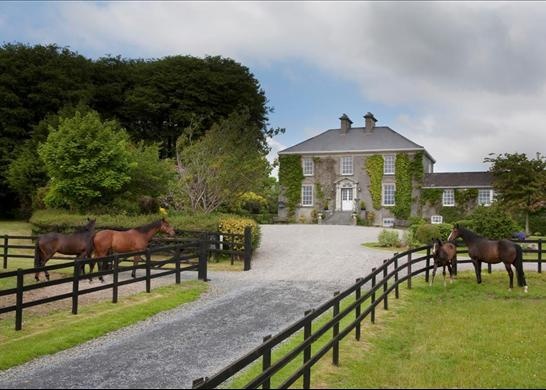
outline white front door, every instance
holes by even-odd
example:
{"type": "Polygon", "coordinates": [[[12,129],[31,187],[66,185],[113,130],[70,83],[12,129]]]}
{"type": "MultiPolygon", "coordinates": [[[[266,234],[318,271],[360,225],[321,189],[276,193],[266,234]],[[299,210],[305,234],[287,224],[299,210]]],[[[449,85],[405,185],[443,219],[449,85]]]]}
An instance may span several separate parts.
{"type": "Polygon", "coordinates": [[[341,196],[342,202],[341,207],[342,211],[352,211],[353,209],[353,189],[351,188],[342,188],[341,191],[341,196]]]}

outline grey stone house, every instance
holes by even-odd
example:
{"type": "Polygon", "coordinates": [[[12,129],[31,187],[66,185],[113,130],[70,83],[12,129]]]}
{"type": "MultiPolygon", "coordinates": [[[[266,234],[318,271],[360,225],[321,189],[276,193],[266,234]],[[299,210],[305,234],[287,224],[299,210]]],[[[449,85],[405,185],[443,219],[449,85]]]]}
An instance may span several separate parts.
{"type": "Polygon", "coordinates": [[[340,128],[330,129],[318,135],[279,152],[280,169],[283,170],[283,156],[298,156],[302,167],[301,196],[293,210],[289,210],[286,193],[281,182],[278,215],[280,220],[286,220],[291,217],[298,221],[324,220],[325,223],[354,223],[357,215],[375,225],[384,226],[404,223],[393,213],[396,206],[396,160],[404,154],[408,161],[415,161],[422,166],[422,174],[419,180],[411,180],[411,202],[409,215],[421,215],[429,219],[437,214],[437,205],[422,205],[419,199],[423,188],[446,190],[444,207],[450,204],[450,196],[455,190],[465,188],[478,188],[483,191],[488,190],[491,196],[491,178],[487,172],[464,173],[433,173],[435,160],[425,148],[408,139],[387,126],[376,126],[377,119],[370,112],[364,116],[364,127],[352,127],[352,122],[348,116],[344,114],[340,118],[340,128]],[[373,183],[369,175],[368,160],[381,158],[382,171],[373,183]]]}

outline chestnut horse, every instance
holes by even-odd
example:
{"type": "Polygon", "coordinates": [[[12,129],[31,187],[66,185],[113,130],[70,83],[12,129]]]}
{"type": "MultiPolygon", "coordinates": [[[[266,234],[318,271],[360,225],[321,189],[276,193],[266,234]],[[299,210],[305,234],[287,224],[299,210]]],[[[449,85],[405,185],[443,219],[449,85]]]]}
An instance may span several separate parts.
{"type": "Polygon", "coordinates": [[[519,287],[524,287],[524,291],[527,292],[528,288],[525,278],[523,268],[523,254],[521,247],[513,242],[505,239],[499,240],[488,240],[467,229],[460,227],[456,224],[447,240],[454,240],[460,236],[468,248],[469,255],[473,262],[478,283],[481,283],[481,261],[494,264],[503,262],[509,275],[509,289],[513,289],[513,273],[511,266],[513,265],[516,270],[517,279],[519,287]]]}
{"type": "Polygon", "coordinates": [[[450,277],[450,283],[454,282],[453,281],[453,269],[457,260],[457,248],[453,243],[449,242],[445,242],[445,243],[438,239],[435,239],[433,243],[433,249],[432,253],[434,261],[434,266],[430,285],[432,287],[437,268],[440,264],[443,267],[444,288],[446,285],[446,274],[445,269],[447,265],[450,277]]]}
{"type": "MultiPolygon", "coordinates": [[[[44,267],[48,261],[58,252],[67,255],[75,255],[84,259],[90,257],[93,250],[93,237],[95,233],[95,226],[96,220],[90,220],[88,217],[88,222],[83,230],[70,234],[64,234],[52,232],[39,236],[36,242],[35,249],[35,260],[34,262],[35,268],[44,267]]],[[[35,275],[35,280],[39,282],[39,270],[35,275]]],[[[45,272],[46,279],[49,280],[49,274],[47,270],[45,272]]]]}
{"type": "MultiPolygon", "coordinates": [[[[108,230],[103,230],[96,233],[94,238],[95,258],[107,256],[112,253],[122,253],[143,251],[148,247],[148,243],[156,233],[163,232],[172,236],[176,233],[171,225],[164,218],[143,226],[124,231],[108,230]]],[[[141,260],[141,256],[134,256],[134,267],[141,260]]],[[[136,271],[134,268],[132,272],[132,277],[136,278],[136,271]]],[[[95,265],[92,263],[91,271],[95,265]]],[[[103,281],[102,276],[98,278],[103,281]]],[[[99,270],[102,268],[99,264],[99,270]]]]}

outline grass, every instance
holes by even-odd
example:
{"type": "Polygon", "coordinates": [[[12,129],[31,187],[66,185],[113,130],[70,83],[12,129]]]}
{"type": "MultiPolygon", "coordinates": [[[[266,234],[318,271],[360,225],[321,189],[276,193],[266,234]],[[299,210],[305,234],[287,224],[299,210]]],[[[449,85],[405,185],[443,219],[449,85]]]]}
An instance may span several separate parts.
{"type": "Polygon", "coordinates": [[[123,298],[116,304],[105,302],[81,306],[78,315],[73,315],[65,310],[58,310],[47,315],[27,313],[24,314],[23,330],[15,332],[13,316],[4,316],[0,323],[0,371],[44,355],[54,353],[78,345],[107,333],[138,322],[162,311],[168,310],[197,299],[207,290],[207,284],[199,281],[190,281],[177,285],[173,285],[156,288],[150,294],[142,293],[123,298]]]}
{"type": "MultiPolygon", "coordinates": [[[[531,290],[526,295],[518,288],[511,292],[507,291],[508,278],[505,272],[484,273],[482,285],[476,283],[472,272],[462,272],[455,283],[444,288],[439,278],[431,289],[422,278],[415,278],[412,291],[402,287],[400,301],[389,296],[390,310],[377,309],[377,324],[371,325],[368,318],[363,322],[362,341],[356,342],[352,333],[341,342],[339,368],[331,365],[331,352],[312,368],[312,388],[502,388],[545,387],[546,373],[542,367],[546,342],[543,336],[546,307],[546,282],[543,275],[532,272],[525,273],[531,290]]],[[[254,365],[227,385],[231,388],[240,388],[260,372],[261,361],[254,365]]],[[[273,363],[302,341],[301,333],[290,339],[273,353],[273,363]]],[[[301,364],[301,355],[289,367],[273,377],[272,386],[276,386],[301,364]]],[[[317,352],[331,335],[326,336],[313,345],[313,352],[317,352]]],[[[313,329],[326,322],[332,315],[319,319],[313,329]]],[[[355,317],[351,315],[342,325],[341,329],[355,317]]],[[[302,387],[299,381],[293,387],[302,387]]]]}

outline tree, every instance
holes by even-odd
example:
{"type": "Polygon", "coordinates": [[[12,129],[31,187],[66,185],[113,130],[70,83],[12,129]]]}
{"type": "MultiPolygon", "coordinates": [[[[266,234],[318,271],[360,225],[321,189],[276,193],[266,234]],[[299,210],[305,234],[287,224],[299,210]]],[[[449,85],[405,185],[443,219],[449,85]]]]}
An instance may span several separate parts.
{"type": "MultiPolygon", "coordinates": [[[[253,191],[263,185],[270,172],[270,167],[264,153],[255,145],[252,129],[248,129],[248,112],[233,114],[215,124],[196,142],[186,135],[180,137],[177,143],[177,169],[179,177],[179,188],[193,211],[212,212],[222,205],[233,206],[244,193],[253,191]]],[[[188,129],[188,135],[193,132],[188,129]]]]}
{"type": "Polygon", "coordinates": [[[538,154],[535,159],[530,159],[524,154],[517,153],[511,154],[506,153],[502,155],[489,154],[491,155],[483,160],[493,164],[489,170],[493,175],[493,185],[497,194],[497,200],[504,206],[512,211],[522,211],[525,215],[525,229],[527,234],[529,234],[529,215],[540,211],[546,208],[546,159],[538,154]]]}
{"type": "Polygon", "coordinates": [[[50,132],[46,142],[39,147],[39,154],[50,178],[49,189],[45,199],[46,204],[50,207],[67,206],[72,209],[86,210],[100,203],[110,203],[115,196],[121,193],[125,185],[131,181],[130,171],[136,166],[128,147],[129,138],[126,132],[114,121],[102,122],[98,113],[92,111],[86,114],[76,113],[73,117],[61,118],[58,128],[50,128],[50,132]]]}

